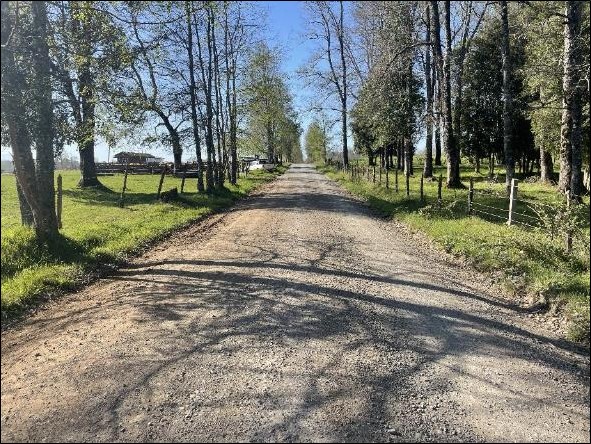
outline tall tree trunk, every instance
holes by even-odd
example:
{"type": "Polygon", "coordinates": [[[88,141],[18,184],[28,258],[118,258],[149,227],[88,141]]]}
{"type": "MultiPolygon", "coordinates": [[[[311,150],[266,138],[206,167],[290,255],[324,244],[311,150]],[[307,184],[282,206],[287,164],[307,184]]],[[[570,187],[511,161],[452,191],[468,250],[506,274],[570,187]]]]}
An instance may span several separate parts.
{"type": "Polygon", "coordinates": [[[200,193],[204,192],[203,169],[203,163],[201,153],[201,139],[199,133],[199,124],[197,114],[197,109],[196,86],[194,70],[193,43],[193,38],[191,6],[191,2],[187,1],[185,3],[187,27],[187,34],[189,70],[191,107],[191,116],[193,132],[197,163],[197,188],[200,193]]]}
{"type": "MultiPolygon", "coordinates": [[[[94,95],[95,91],[94,78],[91,68],[91,60],[93,56],[91,44],[92,40],[92,29],[87,17],[82,22],[74,12],[73,21],[74,34],[80,36],[79,45],[79,58],[80,62],[78,72],[78,94],[80,99],[81,113],[81,121],[77,128],[77,142],[80,155],[80,167],[81,177],[78,184],[79,187],[99,186],[101,185],[97,177],[94,157],[95,141],[95,99],[94,95]]],[[[84,3],[83,8],[90,7],[84,3]]]]}
{"type": "Polygon", "coordinates": [[[401,171],[404,167],[404,143],[402,139],[398,139],[396,142],[397,156],[397,169],[401,171]]]}
{"type": "Polygon", "coordinates": [[[207,66],[207,76],[205,70],[205,65],[198,30],[198,25],[195,24],[196,39],[198,46],[198,56],[200,64],[200,70],[204,87],[206,109],[205,122],[205,132],[207,157],[206,176],[206,192],[211,193],[214,189],[214,173],[215,175],[214,165],[215,155],[213,139],[213,130],[212,123],[213,119],[211,94],[212,92],[212,75],[210,33],[210,22],[208,13],[207,26],[207,39],[209,58],[207,66]]]}
{"type": "Polygon", "coordinates": [[[434,138],[435,146],[434,166],[442,166],[441,153],[441,130],[440,132],[441,124],[441,104],[440,87],[437,78],[437,69],[436,58],[434,54],[432,65],[432,85],[434,86],[433,99],[433,103],[438,110],[433,115],[434,138]]]}
{"type": "Polygon", "coordinates": [[[435,55],[437,66],[437,74],[443,111],[443,135],[444,149],[447,155],[447,187],[452,188],[461,187],[459,168],[459,157],[454,137],[452,124],[451,93],[450,65],[451,59],[451,35],[450,12],[450,1],[445,1],[445,20],[446,48],[445,61],[443,58],[441,47],[438,1],[431,1],[432,13],[432,26],[433,42],[435,49],[435,55]]]}
{"type": "Polygon", "coordinates": [[[339,40],[341,61],[342,73],[342,95],[341,99],[342,105],[342,129],[343,151],[343,159],[346,166],[349,162],[348,156],[347,133],[347,115],[348,111],[347,106],[347,66],[344,51],[344,20],[343,22],[344,12],[343,1],[341,0],[340,2],[340,13],[339,40]]]}
{"type": "Polygon", "coordinates": [[[236,185],[237,179],[237,165],[238,161],[237,157],[235,109],[236,103],[235,78],[235,57],[233,45],[233,40],[229,34],[228,11],[226,5],[225,14],[225,30],[224,34],[226,81],[226,108],[228,113],[229,127],[229,136],[230,164],[229,179],[231,184],[236,185]]]}
{"type": "Polygon", "coordinates": [[[409,138],[405,138],[403,143],[404,145],[404,170],[405,176],[411,176],[412,174],[412,143],[409,138]]]}
{"type": "MultiPolygon", "coordinates": [[[[40,88],[33,97],[28,98],[33,107],[25,107],[26,85],[24,73],[20,72],[15,59],[14,48],[9,40],[15,29],[16,19],[11,23],[12,14],[9,8],[9,2],[1,2],[1,37],[2,51],[0,52],[3,71],[1,80],[2,86],[2,119],[8,131],[8,135],[13,154],[16,180],[33,216],[33,224],[38,242],[42,242],[58,234],[52,198],[51,202],[45,202],[49,193],[53,193],[53,182],[49,183],[48,176],[53,174],[52,121],[51,88],[45,88],[48,78],[49,58],[46,35],[47,16],[44,1],[32,6],[33,36],[27,36],[31,42],[34,53],[26,55],[32,59],[34,88],[40,88]],[[37,154],[42,160],[51,155],[52,162],[48,165],[40,166],[40,172],[36,171],[35,162],[32,156],[30,130],[36,132],[42,130],[43,134],[35,134],[35,141],[40,144],[37,148],[37,154]],[[35,123],[32,129],[28,127],[28,122],[22,117],[28,115],[31,108],[33,108],[32,118],[35,123]],[[40,186],[48,188],[40,192],[40,186]],[[50,207],[53,215],[47,213],[50,207]]],[[[17,3],[16,6],[15,17],[19,12],[17,3]]]]}
{"type": "Polygon", "coordinates": [[[460,163],[459,151],[453,129],[451,98],[451,55],[452,49],[450,1],[444,1],[445,11],[446,54],[443,67],[444,81],[444,95],[445,103],[444,126],[444,132],[445,150],[447,154],[447,187],[452,188],[462,187],[460,179],[460,171],[459,167],[460,163]]]}
{"type": "Polygon", "coordinates": [[[180,137],[177,130],[173,129],[171,133],[171,143],[173,150],[173,157],[174,167],[175,171],[180,171],[182,167],[182,148],[180,142],[180,137]]]}
{"type": "Polygon", "coordinates": [[[171,139],[171,143],[173,150],[173,158],[175,171],[179,171],[182,167],[182,149],[180,141],[180,136],[177,129],[173,125],[169,118],[162,110],[158,108],[154,108],[153,111],[158,114],[163,123],[167,130],[171,139]]]}
{"type": "Polygon", "coordinates": [[[21,218],[21,222],[23,226],[32,227],[34,223],[34,220],[32,211],[21,188],[17,177],[15,175],[15,181],[18,199],[19,201],[19,206],[21,218]]]}
{"type": "Polygon", "coordinates": [[[236,62],[233,60],[232,75],[232,105],[230,115],[230,146],[232,166],[232,175],[231,179],[233,184],[237,183],[238,162],[237,149],[237,103],[236,80],[236,62]]]}
{"type": "Polygon", "coordinates": [[[430,21],[431,20],[429,3],[426,6],[426,33],[427,45],[425,51],[425,74],[426,96],[426,103],[427,107],[426,114],[426,130],[425,157],[423,174],[425,178],[430,178],[433,174],[433,156],[432,152],[433,124],[433,96],[431,74],[431,51],[430,44],[431,40],[430,21]]]}
{"type": "Polygon", "coordinates": [[[212,27],[211,38],[214,67],[214,83],[215,105],[215,117],[216,135],[218,159],[218,172],[216,186],[221,189],[224,185],[225,177],[226,151],[225,144],[225,132],[223,116],[223,103],[221,97],[221,92],[219,62],[215,30],[215,22],[214,10],[211,8],[212,20],[212,27]]]}
{"type": "Polygon", "coordinates": [[[463,84],[463,64],[460,60],[458,68],[457,81],[456,89],[457,87],[457,93],[455,98],[454,109],[454,114],[453,123],[454,133],[457,143],[458,157],[461,163],[461,151],[460,142],[462,133],[461,132],[461,113],[463,102],[463,90],[462,92],[463,84]]]}
{"type": "Polygon", "coordinates": [[[565,1],[565,10],[566,20],[564,30],[564,53],[563,60],[564,64],[563,85],[563,109],[561,123],[560,175],[558,187],[563,193],[570,189],[570,194],[573,199],[579,200],[583,190],[582,173],[582,134],[581,130],[582,118],[581,104],[582,106],[581,92],[579,84],[581,76],[580,69],[582,52],[579,44],[582,8],[583,3],[579,1],[565,1]]]}
{"type": "Polygon", "coordinates": [[[33,64],[35,99],[35,132],[34,136],[36,155],[36,177],[38,188],[39,210],[39,217],[43,220],[37,221],[36,228],[38,238],[56,236],[58,232],[57,220],[55,210],[54,171],[55,166],[53,145],[54,133],[51,73],[47,31],[48,23],[46,3],[41,1],[31,3],[31,12],[33,23],[33,32],[32,41],[34,50],[33,59],[33,64]]]}
{"type": "Polygon", "coordinates": [[[512,135],[512,105],[511,82],[511,71],[510,60],[509,37],[508,12],[507,1],[500,1],[501,11],[502,33],[501,39],[503,86],[503,140],[506,175],[505,185],[507,194],[510,194],[511,182],[514,176],[515,167],[514,162],[511,137],[512,135]]]}
{"type": "Polygon", "coordinates": [[[265,128],[266,132],[267,146],[267,153],[268,161],[273,162],[274,156],[275,158],[274,141],[272,123],[270,120],[267,120],[265,128]]]}

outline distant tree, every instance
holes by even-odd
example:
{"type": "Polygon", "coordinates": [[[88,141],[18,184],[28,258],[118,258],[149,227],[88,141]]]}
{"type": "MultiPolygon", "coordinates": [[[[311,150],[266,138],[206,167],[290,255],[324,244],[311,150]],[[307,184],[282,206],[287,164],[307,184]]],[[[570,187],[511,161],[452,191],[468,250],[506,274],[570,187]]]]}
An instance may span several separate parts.
{"type": "Polygon", "coordinates": [[[347,52],[347,34],[344,21],[345,14],[343,1],[334,2],[326,1],[308,1],[307,5],[312,19],[309,32],[312,39],[318,42],[318,52],[311,57],[308,66],[304,70],[304,74],[329,92],[329,96],[336,96],[339,103],[342,139],[342,155],[344,164],[348,166],[348,126],[347,122],[349,109],[348,101],[350,93],[349,89],[350,77],[348,70],[349,62],[347,52]]]}
{"type": "Polygon", "coordinates": [[[97,113],[103,87],[109,84],[111,75],[125,58],[121,53],[123,37],[115,25],[109,3],[91,1],[49,2],[51,10],[51,43],[50,48],[52,72],[57,84],[56,92],[60,99],[56,108],[64,117],[60,126],[67,139],[77,144],[80,157],[80,168],[81,176],[78,185],[82,187],[101,185],[96,175],[95,156],[97,113]]]}
{"type": "Polygon", "coordinates": [[[279,124],[278,134],[278,151],[280,158],[289,161],[287,162],[299,163],[303,161],[302,151],[300,141],[300,137],[302,133],[302,129],[295,116],[295,112],[287,112],[286,114],[279,124]]]}
{"type": "Polygon", "coordinates": [[[326,161],[328,141],[327,135],[318,121],[313,121],[309,125],[305,135],[305,147],[308,159],[316,163],[326,161]]]}
{"type": "Polygon", "coordinates": [[[279,59],[277,53],[265,44],[259,44],[252,53],[247,65],[243,87],[247,110],[247,122],[248,132],[260,140],[264,141],[267,157],[271,160],[275,159],[280,150],[279,144],[280,130],[283,125],[291,114],[291,97],[279,68],[279,59]]]}
{"type": "MultiPolygon", "coordinates": [[[[485,23],[481,32],[474,40],[470,51],[467,55],[463,85],[464,95],[461,116],[463,123],[459,141],[463,153],[470,157],[474,163],[477,171],[480,171],[480,159],[489,158],[489,175],[494,172],[495,159],[504,159],[504,127],[503,123],[504,103],[499,98],[503,96],[503,68],[502,53],[497,49],[502,32],[500,19],[496,18],[485,23]]],[[[523,83],[524,50],[523,41],[511,37],[510,62],[514,69],[509,86],[512,99],[510,121],[511,139],[520,141],[514,148],[514,157],[520,160],[521,169],[528,173],[538,156],[534,146],[533,137],[528,117],[528,97],[525,93],[523,83]]]]}

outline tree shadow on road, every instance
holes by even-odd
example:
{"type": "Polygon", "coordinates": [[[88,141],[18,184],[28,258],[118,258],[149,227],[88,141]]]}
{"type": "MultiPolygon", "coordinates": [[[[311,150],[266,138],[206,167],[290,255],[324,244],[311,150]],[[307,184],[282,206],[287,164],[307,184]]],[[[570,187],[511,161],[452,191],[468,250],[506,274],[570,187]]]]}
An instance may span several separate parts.
{"type": "MultiPolygon", "coordinates": [[[[178,378],[178,368],[204,368],[195,371],[200,377],[167,387],[177,400],[163,408],[176,410],[191,392],[200,393],[199,378],[211,378],[211,373],[224,375],[205,389],[216,393],[216,383],[226,388],[215,401],[205,396],[199,409],[219,418],[220,429],[235,427],[238,419],[222,414],[253,402],[257,411],[282,412],[281,420],[252,419],[256,427],[246,435],[229,434],[230,439],[295,441],[313,439],[340,441],[387,441],[386,427],[395,423],[403,439],[417,439],[415,431],[437,430],[461,422],[461,417],[430,415],[418,426],[415,412],[408,408],[418,402],[421,393],[428,392],[434,399],[450,390],[456,377],[470,378],[484,390],[491,389],[490,402],[513,400],[523,409],[535,411],[543,405],[550,408],[585,394],[564,394],[563,399],[553,399],[542,394],[518,392],[514,387],[499,388],[486,374],[462,363],[463,357],[496,354],[509,363],[523,360],[550,370],[567,373],[584,384],[588,384],[588,368],[580,368],[568,353],[584,356],[589,352],[583,347],[532,332],[498,316],[488,315],[488,309],[509,311],[513,308],[470,290],[444,285],[432,276],[399,277],[392,273],[386,276],[359,273],[353,269],[332,269],[324,264],[330,256],[341,252],[327,239],[322,259],[305,265],[280,261],[283,256],[271,248],[264,259],[202,260],[173,260],[148,262],[122,270],[112,280],[131,291],[101,305],[45,321],[44,334],[98,321],[107,310],[127,310],[134,321],[154,328],[139,329],[132,341],[147,344],[152,350],[117,361],[101,376],[107,380],[118,375],[125,384],[117,388],[107,406],[92,406],[87,416],[102,415],[111,432],[110,439],[125,439],[118,426],[132,408],[148,403],[168,380],[178,378]],[[420,304],[408,297],[409,292],[425,292],[433,298],[444,295],[461,300],[471,300],[483,309],[474,313],[439,305],[432,298],[420,304]],[[300,387],[295,396],[288,381],[296,381],[300,387]],[[322,412],[327,409],[337,414],[323,420],[322,412]],[[242,385],[244,380],[253,380],[254,389],[242,385]],[[266,388],[257,391],[257,382],[266,388]],[[291,349],[293,356],[282,354],[291,349]],[[154,355],[165,357],[154,361],[154,355]]],[[[527,384],[545,387],[551,380],[529,380],[527,384]]],[[[468,429],[459,439],[477,439],[468,429]]],[[[142,421],[152,421],[148,415],[142,421]]]]}

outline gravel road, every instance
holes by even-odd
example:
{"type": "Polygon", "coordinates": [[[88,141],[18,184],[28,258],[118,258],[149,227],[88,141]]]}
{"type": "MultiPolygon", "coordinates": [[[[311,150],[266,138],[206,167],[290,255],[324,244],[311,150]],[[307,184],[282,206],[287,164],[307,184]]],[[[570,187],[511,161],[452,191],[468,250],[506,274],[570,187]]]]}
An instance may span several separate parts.
{"type": "Polygon", "coordinates": [[[514,308],[486,289],[486,279],[435,252],[398,224],[376,218],[365,205],[308,165],[293,165],[287,173],[227,213],[214,216],[170,238],[110,277],[52,303],[1,335],[1,441],[405,441],[589,441],[589,351],[560,339],[533,320],[525,309],[514,308]]]}

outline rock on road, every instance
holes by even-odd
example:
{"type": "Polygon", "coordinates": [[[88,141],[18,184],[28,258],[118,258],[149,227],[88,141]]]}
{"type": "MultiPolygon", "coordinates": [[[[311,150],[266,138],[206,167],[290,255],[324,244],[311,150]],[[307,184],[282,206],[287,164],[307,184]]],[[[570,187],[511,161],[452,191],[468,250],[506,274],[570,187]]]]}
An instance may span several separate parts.
{"type": "Polygon", "coordinates": [[[213,216],[166,240],[115,274],[73,294],[62,297],[2,334],[1,397],[1,441],[479,441],[589,441],[589,351],[563,341],[531,320],[525,311],[510,306],[483,288],[485,280],[427,248],[395,223],[379,219],[364,205],[308,165],[293,165],[287,173],[225,214],[213,216]]]}

